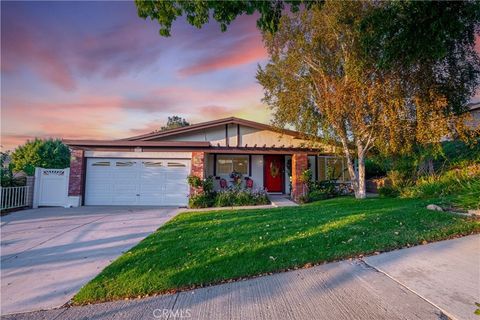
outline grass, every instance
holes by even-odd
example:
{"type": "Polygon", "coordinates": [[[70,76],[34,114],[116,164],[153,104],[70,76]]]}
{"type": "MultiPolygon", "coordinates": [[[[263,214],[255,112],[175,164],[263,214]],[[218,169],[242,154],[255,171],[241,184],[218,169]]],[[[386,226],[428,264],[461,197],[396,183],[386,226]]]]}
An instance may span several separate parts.
{"type": "Polygon", "coordinates": [[[428,201],[419,199],[377,199],[356,200],[350,197],[327,200],[297,207],[271,209],[233,210],[187,213],[179,215],[108,266],[94,279],[80,290],[73,300],[75,304],[80,304],[148,295],[222,282],[226,280],[247,277],[366,254],[453,237],[480,231],[480,222],[448,213],[425,210],[428,201]]]}
{"type": "Polygon", "coordinates": [[[447,206],[452,206],[467,209],[480,209],[480,164],[470,164],[458,168],[454,168],[435,175],[422,177],[417,180],[414,185],[404,188],[400,192],[403,197],[412,198],[422,198],[426,199],[431,198],[447,206]]]}

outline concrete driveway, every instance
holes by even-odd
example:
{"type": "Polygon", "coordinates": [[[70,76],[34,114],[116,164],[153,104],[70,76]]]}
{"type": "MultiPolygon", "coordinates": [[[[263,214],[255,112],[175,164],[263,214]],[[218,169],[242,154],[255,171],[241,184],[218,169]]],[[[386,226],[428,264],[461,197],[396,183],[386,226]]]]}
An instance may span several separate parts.
{"type": "Polygon", "coordinates": [[[117,257],[140,241],[178,213],[180,209],[174,208],[130,207],[82,207],[78,208],[44,208],[19,211],[1,218],[1,315],[6,314],[58,307],[68,302],[78,290],[117,257]]]}

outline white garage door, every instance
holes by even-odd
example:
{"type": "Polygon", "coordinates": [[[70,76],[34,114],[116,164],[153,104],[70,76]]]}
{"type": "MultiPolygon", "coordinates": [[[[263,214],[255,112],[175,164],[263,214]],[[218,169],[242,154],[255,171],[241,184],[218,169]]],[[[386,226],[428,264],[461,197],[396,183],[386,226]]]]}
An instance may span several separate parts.
{"type": "Polygon", "coordinates": [[[185,206],[188,202],[189,187],[186,180],[190,170],[190,160],[162,159],[128,159],[114,158],[110,159],[88,158],[87,163],[86,178],[85,205],[153,205],[176,206],[185,206]]]}

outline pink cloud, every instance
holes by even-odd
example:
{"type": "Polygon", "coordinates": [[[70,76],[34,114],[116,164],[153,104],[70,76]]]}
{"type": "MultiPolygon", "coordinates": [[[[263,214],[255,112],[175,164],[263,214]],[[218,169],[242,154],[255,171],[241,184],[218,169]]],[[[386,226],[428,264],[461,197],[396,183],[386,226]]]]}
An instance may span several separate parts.
{"type": "Polygon", "coordinates": [[[2,145],[6,148],[11,148],[17,145],[35,137],[80,138],[102,139],[103,138],[114,138],[120,131],[113,129],[119,122],[126,121],[126,116],[121,106],[121,98],[115,97],[103,97],[92,96],[82,98],[77,101],[65,103],[59,102],[51,103],[43,102],[34,104],[30,102],[16,99],[8,102],[6,107],[2,109],[2,145]]]}
{"type": "Polygon", "coordinates": [[[130,4],[132,11],[127,20],[120,23],[105,20],[105,24],[90,29],[86,28],[81,32],[72,29],[72,25],[53,25],[46,19],[32,15],[17,6],[5,7],[6,13],[2,15],[2,69],[2,73],[13,74],[23,70],[28,70],[58,87],[68,91],[77,88],[78,77],[86,77],[99,76],[107,78],[114,78],[132,71],[137,71],[151,66],[158,58],[161,52],[160,47],[160,37],[140,19],[135,14],[134,5],[130,4]]]}
{"type": "Polygon", "coordinates": [[[257,103],[261,100],[262,94],[262,90],[259,84],[255,84],[247,86],[223,89],[209,89],[187,86],[168,86],[144,92],[136,97],[129,97],[124,99],[121,104],[124,109],[144,111],[150,113],[160,112],[183,113],[195,112],[196,108],[206,105],[223,105],[232,107],[240,104],[257,103]]]}
{"type": "Polygon", "coordinates": [[[180,69],[179,74],[182,76],[189,76],[224,69],[260,61],[267,57],[266,49],[255,41],[251,41],[249,40],[241,43],[234,47],[224,49],[217,53],[217,55],[213,55],[206,57],[187,67],[180,69]]]}
{"type": "MultiPolygon", "coordinates": [[[[29,67],[42,78],[49,81],[66,90],[74,90],[75,84],[72,73],[68,65],[62,57],[61,51],[57,50],[46,42],[38,41],[41,36],[38,30],[30,27],[26,27],[20,18],[20,21],[14,21],[12,27],[8,27],[8,32],[2,32],[2,72],[13,73],[29,67]]],[[[6,29],[6,26],[1,27],[6,29]]],[[[7,22],[9,20],[7,15],[7,22]]]]}
{"type": "MultiPolygon", "coordinates": [[[[194,62],[179,70],[180,76],[189,76],[208,72],[215,71],[260,61],[269,57],[265,48],[264,48],[260,31],[256,27],[256,23],[257,15],[251,16],[241,16],[231,24],[225,33],[221,33],[218,29],[210,30],[202,36],[194,41],[192,48],[197,49],[196,54],[201,57],[197,59],[194,62]]],[[[212,23],[208,28],[218,28],[218,24],[212,23]]]]}

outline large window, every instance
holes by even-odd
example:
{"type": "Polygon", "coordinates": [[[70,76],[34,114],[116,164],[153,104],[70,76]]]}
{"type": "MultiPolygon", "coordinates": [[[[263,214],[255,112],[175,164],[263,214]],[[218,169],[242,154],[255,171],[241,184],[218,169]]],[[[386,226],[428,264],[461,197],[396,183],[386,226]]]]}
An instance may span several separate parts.
{"type": "Polygon", "coordinates": [[[318,165],[317,169],[318,171],[318,180],[322,181],[323,180],[329,180],[348,181],[350,180],[347,166],[345,158],[330,156],[318,156],[318,161],[317,159],[318,165]]]}
{"type": "Polygon", "coordinates": [[[224,175],[229,174],[234,171],[235,171],[244,175],[248,175],[248,168],[249,164],[248,163],[249,159],[248,156],[238,156],[218,155],[217,158],[216,169],[218,175],[224,175]]]}

